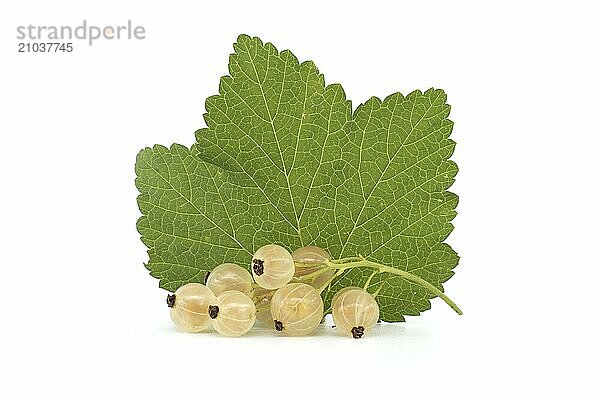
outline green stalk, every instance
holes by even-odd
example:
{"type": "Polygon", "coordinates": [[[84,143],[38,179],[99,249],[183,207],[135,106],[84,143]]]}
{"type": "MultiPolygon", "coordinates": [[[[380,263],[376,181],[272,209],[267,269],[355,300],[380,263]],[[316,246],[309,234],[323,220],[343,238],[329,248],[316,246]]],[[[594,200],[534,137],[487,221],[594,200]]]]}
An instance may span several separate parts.
{"type": "MultiPolygon", "coordinates": [[[[325,272],[331,270],[337,270],[338,274],[345,270],[357,267],[365,267],[374,269],[380,273],[389,273],[401,277],[406,280],[419,285],[428,291],[444,300],[457,314],[462,315],[462,311],[446,294],[430,283],[416,275],[406,271],[368,260],[361,256],[357,257],[350,257],[337,260],[326,260],[318,270],[309,274],[302,276],[300,280],[304,281],[313,279],[325,272]]],[[[323,288],[329,284],[337,274],[325,284],[323,288]]]]}

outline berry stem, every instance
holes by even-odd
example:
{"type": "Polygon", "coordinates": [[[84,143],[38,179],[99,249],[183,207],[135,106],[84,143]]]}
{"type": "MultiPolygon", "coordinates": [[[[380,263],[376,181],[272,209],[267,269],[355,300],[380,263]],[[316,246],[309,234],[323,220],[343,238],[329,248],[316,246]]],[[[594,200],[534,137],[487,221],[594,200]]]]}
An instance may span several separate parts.
{"type": "Polygon", "coordinates": [[[319,269],[311,273],[304,275],[298,278],[299,281],[310,281],[327,271],[341,269],[337,264],[333,264],[333,261],[327,261],[322,264],[312,264],[311,266],[319,269]]]}
{"type": "Polygon", "coordinates": [[[265,305],[261,307],[256,307],[256,313],[257,313],[268,310],[270,309],[270,305],[265,305]]]}
{"type": "Polygon", "coordinates": [[[364,257],[360,255],[356,257],[347,257],[334,260],[328,260],[329,262],[338,264],[342,264],[350,262],[360,261],[364,260],[364,257]]]}
{"type": "Polygon", "coordinates": [[[255,303],[258,303],[266,299],[270,299],[272,297],[276,290],[269,290],[261,288],[257,289],[259,290],[253,290],[252,293],[251,297],[255,303]]]}
{"type": "Polygon", "coordinates": [[[364,290],[367,290],[372,279],[378,272],[378,270],[374,270],[372,274],[369,277],[363,287],[364,290]]]}
{"type": "Polygon", "coordinates": [[[383,287],[383,285],[385,282],[384,280],[379,286],[376,291],[371,295],[375,298],[376,298],[383,287]]]}
{"type": "Polygon", "coordinates": [[[301,277],[300,281],[309,281],[328,271],[333,270],[337,272],[329,281],[324,283],[321,290],[328,286],[331,281],[342,272],[349,269],[357,267],[362,267],[371,268],[375,270],[368,280],[367,285],[376,273],[388,273],[399,276],[408,281],[417,284],[433,294],[439,297],[447,303],[457,314],[462,315],[461,309],[442,291],[424,279],[416,275],[406,271],[368,260],[362,256],[356,257],[349,257],[336,260],[327,260],[322,264],[310,266],[320,268],[316,271],[301,277]]]}

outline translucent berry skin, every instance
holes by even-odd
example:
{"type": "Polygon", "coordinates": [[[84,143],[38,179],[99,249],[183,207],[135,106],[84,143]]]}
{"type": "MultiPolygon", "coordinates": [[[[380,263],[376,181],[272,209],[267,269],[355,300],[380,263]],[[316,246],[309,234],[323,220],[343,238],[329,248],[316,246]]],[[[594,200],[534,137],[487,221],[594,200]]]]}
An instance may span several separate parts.
{"type": "Polygon", "coordinates": [[[286,285],[278,290],[274,295],[271,301],[271,313],[276,330],[279,330],[288,335],[295,336],[301,336],[308,335],[313,332],[320,323],[323,316],[324,306],[319,292],[309,285],[302,283],[292,283],[286,285]]]}
{"type": "Polygon", "coordinates": [[[270,244],[262,247],[257,250],[253,257],[252,264],[252,272],[255,282],[261,287],[267,289],[277,289],[288,283],[292,278],[295,271],[294,262],[290,253],[284,248],[278,245],[270,244]]]}
{"type": "Polygon", "coordinates": [[[379,318],[379,306],[371,294],[360,288],[344,288],[348,290],[342,289],[336,296],[332,302],[332,311],[333,319],[337,329],[339,329],[346,334],[350,334],[355,338],[360,338],[367,331],[375,325],[379,318]]]}
{"type": "Polygon", "coordinates": [[[209,305],[216,303],[216,297],[212,291],[207,287],[201,284],[195,283],[190,283],[180,287],[175,291],[174,296],[175,296],[173,305],[170,309],[171,318],[176,326],[182,331],[194,333],[202,331],[209,327],[212,322],[208,312],[209,305]]]}
{"type": "MultiPolygon", "coordinates": [[[[316,246],[306,246],[299,248],[292,252],[292,258],[297,262],[308,264],[320,264],[332,258],[331,257],[328,252],[321,248],[316,246]]],[[[306,267],[301,269],[307,269],[311,267],[306,267]]]]}
{"type": "Polygon", "coordinates": [[[332,299],[331,303],[332,307],[336,302],[338,297],[342,294],[350,290],[356,289],[361,290],[362,290],[362,288],[354,286],[348,286],[341,289],[337,292],[335,294],[332,299]]]}
{"type": "Polygon", "coordinates": [[[213,327],[219,333],[225,336],[234,337],[241,336],[248,332],[254,324],[256,319],[256,308],[254,302],[246,294],[236,290],[229,290],[218,295],[216,299],[216,304],[218,307],[217,317],[213,320],[213,327]]]}
{"type": "Polygon", "coordinates": [[[228,290],[236,290],[246,294],[250,294],[252,287],[252,275],[245,269],[236,264],[230,263],[224,263],[214,268],[208,276],[206,286],[210,288],[216,296],[228,290]]]}
{"type": "MultiPolygon", "coordinates": [[[[291,255],[294,261],[297,263],[294,276],[299,277],[313,273],[320,269],[319,264],[323,264],[326,260],[330,260],[331,258],[330,254],[322,248],[315,246],[307,246],[296,249],[291,255]],[[310,266],[310,264],[314,264],[316,266],[310,266]]],[[[317,289],[319,289],[331,279],[336,272],[333,270],[328,270],[317,276],[313,281],[309,282],[310,285],[317,289]]]]}

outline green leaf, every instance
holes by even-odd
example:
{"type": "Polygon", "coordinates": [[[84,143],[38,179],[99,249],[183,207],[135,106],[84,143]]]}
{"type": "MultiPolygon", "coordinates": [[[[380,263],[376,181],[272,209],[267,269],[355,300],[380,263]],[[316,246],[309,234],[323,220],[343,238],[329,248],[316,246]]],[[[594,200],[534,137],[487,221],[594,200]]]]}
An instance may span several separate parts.
{"type": "MultiPolygon", "coordinates": [[[[143,215],[138,222],[138,229],[149,250],[148,268],[164,288],[172,290],[185,283],[202,280],[206,271],[223,262],[233,262],[248,267],[253,251],[267,243],[278,243],[291,250],[304,245],[314,244],[327,249],[334,258],[362,255],[371,260],[411,272],[438,287],[453,275],[459,257],[444,241],[452,230],[451,221],[456,214],[457,196],[447,191],[457,172],[456,164],[449,160],[456,144],[449,138],[453,125],[448,118],[450,107],[442,90],[415,91],[406,96],[396,92],[382,101],[373,97],[353,111],[340,85],[325,85],[324,78],[312,62],[300,63],[290,51],[279,52],[273,45],[242,35],[234,46],[235,53],[230,56],[229,75],[221,78],[219,95],[207,98],[205,119],[207,127],[196,132],[197,143],[189,149],[179,145],[142,149],[136,162],[138,202],[143,215]]],[[[402,321],[405,315],[416,315],[429,308],[432,295],[420,286],[386,273],[373,275],[370,269],[352,268],[338,277],[324,293],[327,308],[334,292],[347,285],[363,286],[370,277],[368,290],[377,291],[383,321],[402,321]]]]}

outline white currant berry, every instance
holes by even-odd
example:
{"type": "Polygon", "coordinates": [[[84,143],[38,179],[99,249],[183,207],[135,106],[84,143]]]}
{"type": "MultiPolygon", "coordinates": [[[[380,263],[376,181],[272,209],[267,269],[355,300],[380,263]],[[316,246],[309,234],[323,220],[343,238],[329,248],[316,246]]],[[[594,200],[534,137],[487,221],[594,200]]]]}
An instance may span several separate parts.
{"type": "Polygon", "coordinates": [[[202,331],[211,325],[211,319],[209,315],[209,306],[215,303],[216,298],[213,292],[204,285],[196,283],[189,283],[178,288],[175,293],[167,296],[167,303],[170,308],[170,312],[171,318],[177,327],[184,331],[193,333],[202,331]]]}
{"type": "MultiPolygon", "coordinates": [[[[304,246],[293,251],[291,255],[296,264],[296,267],[294,276],[299,277],[313,273],[322,268],[324,262],[331,259],[330,254],[322,248],[315,246],[304,246]]],[[[327,270],[316,277],[310,284],[317,289],[319,289],[328,282],[335,275],[335,270],[327,270]]]]}
{"type": "Polygon", "coordinates": [[[302,283],[292,283],[286,285],[278,290],[274,295],[271,301],[271,312],[275,329],[293,336],[300,336],[307,335],[313,332],[320,323],[323,317],[324,306],[319,292],[309,285],[302,283]]]}
{"type": "Polygon", "coordinates": [[[294,262],[290,253],[284,248],[278,245],[270,244],[262,247],[257,250],[253,257],[252,264],[252,272],[255,282],[261,287],[267,289],[277,289],[288,283],[293,277],[295,269],[294,262]]]}
{"type": "Polygon", "coordinates": [[[338,297],[342,294],[350,290],[356,289],[361,290],[363,289],[355,286],[347,286],[337,291],[334,295],[331,302],[332,307],[336,302],[338,297]]]}
{"type": "Polygon", "coordinates": [[[362,337],[364,333],[375,325],[379,318],[379,307],[373,296],[365,290],[358,288],[344,288],[348,290],[342,289],[334,299],[332,303],[332,312],[333,318],[336,328],[340,329],[347,334],[352,334],[353,338],[358,338],[362,337]]]}
{"type": "Polygon", "coordinates": [[[250,294],[252,287],[252,275],[245,269],[236,264],[230,263],[224,263],[214,268],[208,275],[206,281],[206,286],[210,288],[216,296],[228,290],[236,290],[246,294],[250,294]]]}
{"type": "Polygon", "coordinates": [[[213,321],[213,326],[217,332],[225,336],[233,337],[242,335],[249,331],[255,323],[256,315],[256,308],[254,302],[246,294],[236,290],[228,290],[218,295],[215,303],[209,307],[209,314],[213,321]]]}

